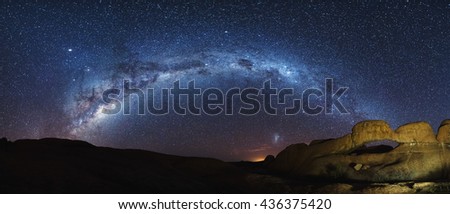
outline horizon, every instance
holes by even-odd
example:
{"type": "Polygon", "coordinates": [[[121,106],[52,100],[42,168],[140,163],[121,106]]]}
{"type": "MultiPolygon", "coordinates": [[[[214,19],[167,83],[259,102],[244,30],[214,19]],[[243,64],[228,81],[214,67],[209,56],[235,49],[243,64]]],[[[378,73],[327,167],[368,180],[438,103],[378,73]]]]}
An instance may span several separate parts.
{"type": "Polygon", "coordinates": [[[133,148],[184,156],[213,157],[224,160],[243,160],[256,159],[269,154],[275,155],[293,143],[308,143],[315,139],[336,138],[348,133],[357,122],[374,119],[387,121],[392,128],[415,121],[425,121],[432,125],[435,134],[442,120],[450,117],[450,90],[448,90],[450,62],[450,22],[450,6],[444,2],[427,5],[417,2],[269,2],[192,2],[178,3],[161,1],[124,3],[116,1],[99,1],[80,4],[65,2],[6,2],[1,4],[2,24],[2,58],[0,62],[1,85],[0,135],[13,139],[50,137],[80,139],[98,146],[117,148],[133,148]],[[174,100],[174,84],[178,80],[181,90],[209,92],[211,96],[202,99],[204,94],[193,95],[185,94],[174,100]],[[165,91],[167,95],[169,112],[152,110],[165,115],[150,114],[148,108],[150,98],[154,107],[165,106],[165,91]],[[240,95],[227,100],[228,91],[237,87],[240,95]],[[118,103],[122,106],[117,114],[105,114],[104,110],[113,109],[118,103]],[[295,114],[288,114],[284,110],[293,106],[295,114]],[[187,110],[182,116],[174,105],[187,110]],[[124,89],[119,93],[106,93],[114,89],[124,89]],[[189,81],[195,81],[195,88],[189,89],[189,81]],[[150,96],[148,89],[152,89],[156,96],[150,96]],[[146,115],[139,115],[142,106],[146,115]],[[227,102],[237,104],[229,108],[227,102]],[[264,86],[270,80],[270,89],[264,86]],[[227,115],[228,109],[236,113],[227,115]]]}

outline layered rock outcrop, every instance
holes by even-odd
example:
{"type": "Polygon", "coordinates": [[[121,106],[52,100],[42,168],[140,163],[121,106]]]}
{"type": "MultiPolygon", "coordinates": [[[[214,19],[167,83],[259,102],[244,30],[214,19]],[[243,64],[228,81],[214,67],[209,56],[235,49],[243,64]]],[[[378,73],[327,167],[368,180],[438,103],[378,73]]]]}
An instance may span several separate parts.
{"type": "Polygon", "coordinates": [[[384,121],[374,120],[360,122],[353,127],[352,133],[336,139],[313,141],[310,145],[302,144],[291,145],[277,155],[276,159],[268,166],[272,170],[278,172],[300,177],[310,176],[334,179],[344,179],[375,182],[406,181],[413,180],[432,180],[450,178],[450,120],[445,120],[442,124],[436,137],[431,126],[425,122],[418,122],[406,124],[394,130],[384,121]],[[382,145],[370,147],[366,145],[382,145]]]}

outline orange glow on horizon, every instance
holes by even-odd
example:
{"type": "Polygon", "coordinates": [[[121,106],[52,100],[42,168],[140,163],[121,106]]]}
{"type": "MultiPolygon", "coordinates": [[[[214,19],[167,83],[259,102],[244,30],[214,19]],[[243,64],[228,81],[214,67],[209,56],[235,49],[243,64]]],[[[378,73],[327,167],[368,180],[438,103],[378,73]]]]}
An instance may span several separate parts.
{"type": "Polygon", "coordinates": [[[250,161],[253,162],[260,162],[265,160],[265,156],[257,156],[253,158],[250,158],[250,161]]]}

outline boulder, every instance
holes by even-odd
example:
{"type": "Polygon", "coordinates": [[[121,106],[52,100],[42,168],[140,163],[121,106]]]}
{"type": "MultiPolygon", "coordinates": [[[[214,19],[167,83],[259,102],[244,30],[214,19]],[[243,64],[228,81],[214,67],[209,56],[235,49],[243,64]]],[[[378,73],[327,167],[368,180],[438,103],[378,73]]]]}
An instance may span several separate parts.
{"type": "Polygon", "coordinates": [[[339,138],[326,140],[320,143],[318,143],[310,144],[308,148],[309,152],[312,157],[316,157],[325,155],[334,154],[338,154],[348,152],[354,150],[356,146],[355,145],[352,140],[350,133],[339,138]]]}
{"type": "Polygon", "coordinates": [[[441,122],[441,126],[444,125],[450,125],[450,119],[447,119],[441,122]]]}
{"type": "Polygon", "coordinates": [[[360,122],[355,125],[352,130],[352,134],[351,135],[354,146],[360,146],[366,143],[374,141],[385,140],[392,140],[393,138],[394,132],[391,128],[387,122],[380,120],[369,120],[371,121],[366,121],[360,122]]]}
{"type": "Polygon", "coordinates": [[[272,155],[267,155],[264,160],[263,163],[265,166],[270,165],[275,159],[276,158],[272,155]]]}
{"type": "Polygon", "coordinates": [[[423,122],[414,122],[416,123],[412,123],[406,124],[401,126],[395,131],[394,140],[400,143],[437,143],[437,141],[436,137],[432,128],[429,123],[423,122]]]}
{"type": "Polygon", "coordinates": [[[444,120],[441,124],[438,130],[437,139],[440,143],[445,143],[450,144],[450,119],[446,120],[444,120]]]}
{"type": "Polygon", "coordinates": [[[319,141],[315,141],[309,144],[311,145],[303,144],[294,144],[289,146],[278,154],[276,158],[273,163],[268,166],[275,171],[280,172],[291,172],[298,175],[302,174],[301,172],[305,170],[309,167],[307,163],[309,160],[326,155],[334,154],[338,154],[348,152],[354,150],[354,146],[351,139],[351,135],[349,134],[342,137],[335,139],[331,139],[319,141]]]}
{"type": "Polygon", "coordinates": [[[307,152],[308,145],[302,143],[300,144],[294,144],[290,145],[283,150],[277,155],[275,159],[269,166],[270,169],[274,171],[279,172],[290,173],[295,167],[304,165],[305,160],[307,160],[308,150],[307,152]]]}

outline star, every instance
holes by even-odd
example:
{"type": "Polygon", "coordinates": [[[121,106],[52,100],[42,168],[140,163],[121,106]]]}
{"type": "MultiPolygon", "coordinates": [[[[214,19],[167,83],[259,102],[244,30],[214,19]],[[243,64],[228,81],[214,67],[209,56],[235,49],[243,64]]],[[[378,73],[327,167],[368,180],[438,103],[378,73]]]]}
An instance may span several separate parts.
{"type": "MultiPolygon", "coordinates": [[[[185,4],[167,1],[158,3],[106,1],[77,4],[65,3],[48,5],[33,1],[25,4],[13,0],[1,5],[2,28],[5,60],[0,60],[0,68],[4,84],[0,84],[2,94],[0,120],[5,125],[0,133],[10,139],[55,137],[85,140],[99,146],[152,150],[177,155],[195,155],[233,161],[279,153],[286,144],[308,143],[316,139],[339,137],[349,132],[355,123],[365,120],[386,120],[394,129],[402,124],[419,120],[427,121],[437,129],[441,120],[447,117],[450,104],[448,85],[449,80],[449,23],[448,2],[440,4],[373,2],[369,4],[348,4],[342,1],[331,4],[318,4],[301,1],[257,4],[250,1],[240,1],[236,4],[194,1],[185,4]],[[121,89],[125,78],[134,83],[130,86],[144,91],[148,98],[148,88],[155,88],[154,107],[159,108],[163,97],[160,88],[170,88],[178,78],[185,89],[188,81],[195,80],[195,85],[204,91],[208,87],[218,88],[224,92],[236,87],[241,93],[245,88],[261,88],[265,80],[270,79],[272,87],[280,89],[293,89],[283,91],[285,104],[274,104],[278,114],[267,115],[263,104],[258,114],[246,117],[235,115],[179,115],[171,113],[159,116],[132,114],[138,110],[136,93],[130,96],[132,115],[103,115],[100,110],[107,107],[101,92],[114,88],[121,89]],[[348,91],[340,99],[350,114],[323,114],[307,116],[302,110],[296,115],[283,115],[286,108],[293,108],[293,98],[303,108],[305,103],[301,96],[309,88],[324,90],[326,77],[334,79],[332,93],[340,87],[348,87],[348,91]],[[263,154],[250,149],[266,147],[263,154]]],[[[334,97],[312,93],[310,107],[327,104],[334,97]]],[[[121,94],[108,98],[123,100],[123,89],[121,94]]],[[[144,110],[148,108],[149,100],[144,99],[144,110]]],[[[242,105],[238,96],[233,102],[242,105]]],[[[195,103],[195,107],[204,107],[199,103],[195,103]]]]}

